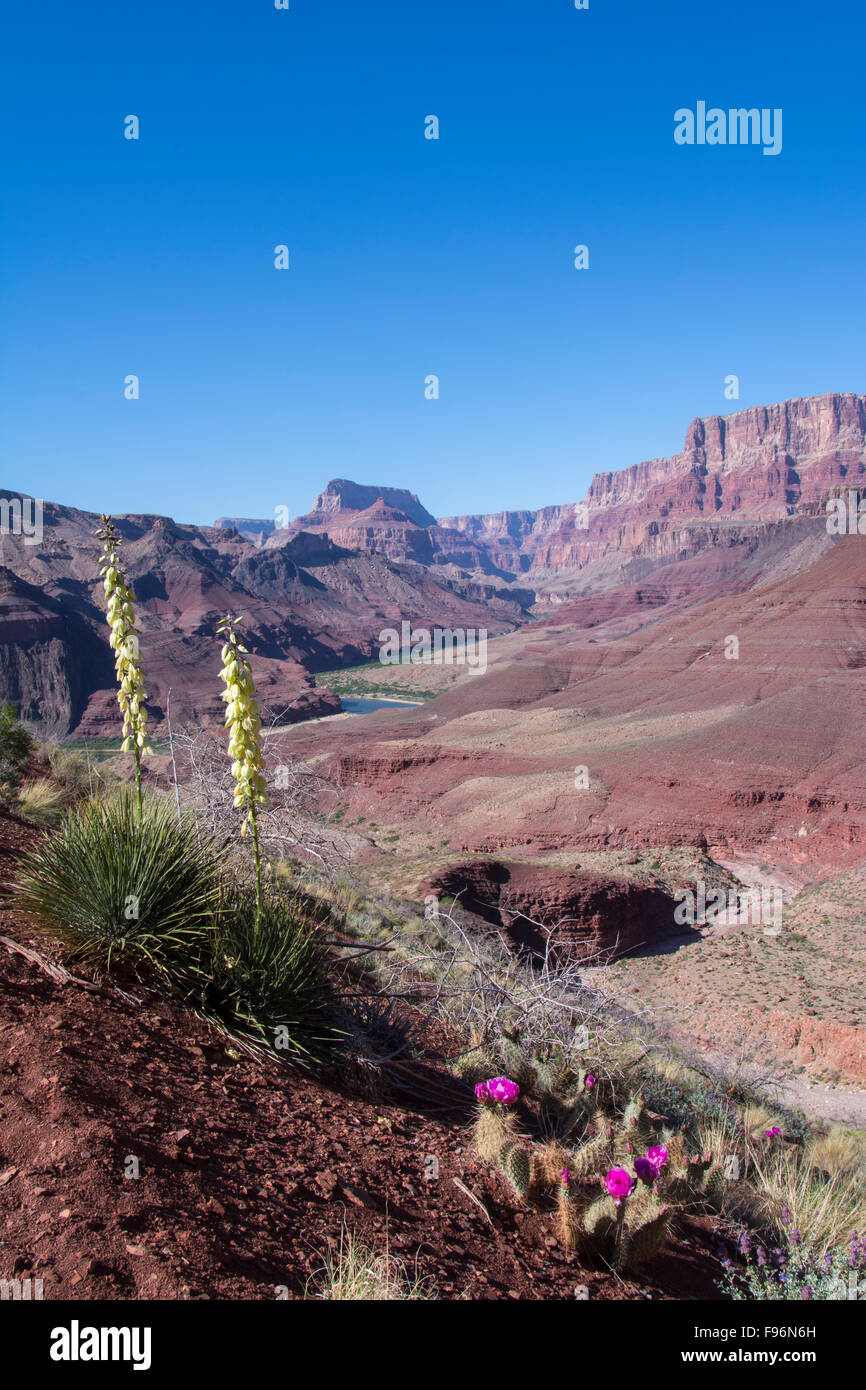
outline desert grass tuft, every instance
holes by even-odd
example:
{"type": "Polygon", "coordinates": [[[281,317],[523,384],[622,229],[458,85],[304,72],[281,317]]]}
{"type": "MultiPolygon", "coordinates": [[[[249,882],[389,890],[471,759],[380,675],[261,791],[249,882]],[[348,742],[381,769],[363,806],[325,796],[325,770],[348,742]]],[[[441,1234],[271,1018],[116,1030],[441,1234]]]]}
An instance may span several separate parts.
{"type": "Polygon", "coordinates": [[[340,1246],[336,1252],[329,1252],[315,1282],[313,1297],[324,1301],[393,1301],[430,1300],[434,1297],[429,1280],[419,1276],[417,1269],[411,1273],[404,1262],[395,1258],[388,1252],[381,1255],[368,1246],[357,1236],[344,1230],[341,1234],[340,1246]]]}
{"type": "Polygon", "coordinates": [[[59,825],[66,810],[70,805],[71,797],[67,790],[48,779],[39,778],[23,784],[19,793],[19,812],[23,817],[36,823],[51,826],[59,825]]]}

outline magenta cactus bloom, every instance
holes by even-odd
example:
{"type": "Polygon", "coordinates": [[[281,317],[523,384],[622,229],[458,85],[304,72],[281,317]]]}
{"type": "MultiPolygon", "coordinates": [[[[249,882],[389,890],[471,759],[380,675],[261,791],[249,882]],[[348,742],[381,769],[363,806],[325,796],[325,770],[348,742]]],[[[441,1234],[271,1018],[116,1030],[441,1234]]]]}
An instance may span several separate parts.
{"type": "Polygon", "coordinates": [[[634,1169],[636,1174],[639,1179],[650,1186],[658,1178],[660,1170],[652,1160],[648,1156],[636,1158],[634,1162],[634,1169]]]}
{"type": "Polygon", "coordinates": [[[486,1082],[479,1082],[475,1087],[475,1095],[477,1100],[482,1104],[490,1100],[491,1098],[489,1092],[488,1086],[486,1082]]]}
{"type": "Polygon", "coordinates": [[[593,1075],[589,1074],[585,1080],[585,1089],[590,1090],[593,1088],[596,1083],[596,1079],[593,1075]]]}
{"type": "Polygon", "coordinates": [[[646,1157],[659,1171],[668,1164],[668,1150],[666,1146],[662,1145],[657,1145],[649,1148],[646,1157]]]}
{"type": "Polygon", "coordinates": [[[636,1181],[627,1171],[621,1168],[611,1168],[605,1178],[605,1186],[617,1205],[633,1191],[636,1181]]]}
{"type": "Polygon", "coordinates": [[[567,1189],[571,1178],[570,1170],[564,1167],[561,1171],[561,1179],[563,1187],[567,1189]]]}
{"type": "Polygon", "coordinates": [[[777,1126],[773,1126],[765,1132],[767,1137],[770,1138],[776,1137],[781,1135],[781,1129],[777,1126]]]}
{"type": "Polygon", "coordinates": [[[507,1077],[502,1076],[491,1079],[486,1083],[490,1099],[498,1103],[508,1106],[515,1104],[520,1094],[520,1089],[518,1085],[507,1077]]]}

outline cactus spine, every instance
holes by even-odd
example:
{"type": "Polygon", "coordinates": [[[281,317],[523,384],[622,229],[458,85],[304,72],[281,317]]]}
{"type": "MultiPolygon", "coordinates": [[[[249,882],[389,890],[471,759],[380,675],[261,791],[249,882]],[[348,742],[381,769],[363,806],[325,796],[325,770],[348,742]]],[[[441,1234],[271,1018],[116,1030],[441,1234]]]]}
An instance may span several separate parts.
{"type": "Polygon", "coordinates": [[[514,1123],[513,1116],[508,1112],[503,1112],[501,1107],[483,1105],[475,1122],[475,1146],[478,1154],[485,1162],[496,1163],[504,1144],[513,1137],[514,1123]]]}
{"type": "Polygon", "coordinates": [[[528,1194],[532,1180],[532,1164],[529,1152],[524,1146],[517,1141],[512,1141],[505,1144],[500,1152],[499,1161],[501,1170],[511,1183],[518,1195],[525,1199],[528,1194]]]}

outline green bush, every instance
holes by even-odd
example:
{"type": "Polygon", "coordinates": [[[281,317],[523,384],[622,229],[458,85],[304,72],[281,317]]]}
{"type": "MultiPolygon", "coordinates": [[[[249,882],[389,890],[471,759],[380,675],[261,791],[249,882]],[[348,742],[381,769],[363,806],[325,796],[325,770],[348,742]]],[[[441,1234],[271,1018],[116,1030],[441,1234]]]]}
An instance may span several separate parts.
{"type": "Polygon", "coordinates": [[[193,820],[186,815],[179,819],[175,806],[167,800],[146,801],[141,824],[137,820],[135,798],[126,790],[107,802],[85,801],[68,815],[59,830],[43,839],[23,860],[18,877],[18,904],[37,926],[62,942],[71,954],[107,970],[118,965],[136,974],[166,976],[173,987],[189,990],[207,958],[209,937],[218,888],[216,848],[197,833],[193,820]]]}
{"type": "Polygon", "coordinates": [[[15,708],[8,704],[0,707],[0,789],[7,794],[18,787],[22,770],[28,759],[32,746],[32,740],[27,732],[18,722],[15,708]]]}
{"type": "Polygon", "coordinates": [[[209,980],[201,999],[202,1012],[221,1021],[230,1031],[298,1065],[323,1060],[333,1048],[335,1036],[330,1020],[324,956],[304,895],[273,884],[263,896],[260,919],[256,927],[256,898],[252,887],[235,885],[223,890],[214,922],[209,980]]]}

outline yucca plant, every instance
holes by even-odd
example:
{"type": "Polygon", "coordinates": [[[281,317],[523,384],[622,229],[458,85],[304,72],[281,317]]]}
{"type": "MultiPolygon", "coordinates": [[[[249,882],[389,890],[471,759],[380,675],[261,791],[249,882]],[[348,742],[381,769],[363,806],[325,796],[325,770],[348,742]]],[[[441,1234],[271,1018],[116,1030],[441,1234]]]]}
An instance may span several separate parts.
{"type": "Polygon", "coordinates": [[[179,815],[168,800],[150,800],[139,810],[137,800],[125,789],[109,802],[86,802],[71,811],[59,829],[36,845],[21,862],[17,885],[17,903],[37,926],[61,941],[73,957],[82,958],[105,970],[121,965],[137,974],[160,974],[182,988],[189,988],[205,959],[218,888],[218,861],[215,846],[199,836],[192,818],[179,815]]]}
{"type": "Polygon", "coordinates": [[[143,818],[143,797],[141,773],[141,758],[153,752],[146,739],[147,713],[143,674],[139,652],[139,631],[135,624],[134,593],[127,581],[120,557],[121,541],[110,515],[102,515],[103,527],[97,534],[105,546],[100,563],[100,574],[104,580],[111,647],[115,653],[118,684],[118,701],[123,717],[123,752],[132,751],[134,755],[136,794],[139,819],[143,818]]]}
{"type": "Polygon", "coordinates": [[[260,925],[263,909],[261,863],[256,809],[267,801],[261,738],[261,723],[247,647],[241,643],[236,630],[241,620],[228,615],[219,624],[217,630],[225,639],[222,649],[223,666],[219,674],[226,687],[221,699],[226,703],[225,723],[230,732],[229,753],[232,758],[232,774],[235,781],[234,806],[247,812],[241,826],[242,837],[249,830],[253,841],[256,901],[255,925],[260,925]]]}
{"type": "Polygon", "coordinates": [[[307,1064],[324,1059],[335,1045],[335,1032],[330,1016],[330,1002],[326,983],[324,954],[303,898],[289,890],[274,886],[260,905],[247,885],[231,885],[222,889],[214,924],[210,978],[201,998],[201,1011],[220,1020],[229,1031],[296,1064],[307,1064]]]}

